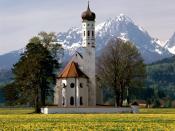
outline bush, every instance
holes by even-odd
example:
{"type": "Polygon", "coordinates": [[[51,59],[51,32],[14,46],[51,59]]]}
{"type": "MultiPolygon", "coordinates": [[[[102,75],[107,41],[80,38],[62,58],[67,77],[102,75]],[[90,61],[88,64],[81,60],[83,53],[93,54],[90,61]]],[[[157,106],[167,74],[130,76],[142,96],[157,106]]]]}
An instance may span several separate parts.
{"type": "Polygon", "coordinates": [[[167,100],[164,105],[163,107],[166,108],[171,108],[172,106],[172,101],[171,100],[167,100]]]}
{"type": "Polygon", "coordinates": [[[160,99],[155,99],[153,103],[153,108],[159,108],[161,105],[160,101],[158,100],[160,99]]]}

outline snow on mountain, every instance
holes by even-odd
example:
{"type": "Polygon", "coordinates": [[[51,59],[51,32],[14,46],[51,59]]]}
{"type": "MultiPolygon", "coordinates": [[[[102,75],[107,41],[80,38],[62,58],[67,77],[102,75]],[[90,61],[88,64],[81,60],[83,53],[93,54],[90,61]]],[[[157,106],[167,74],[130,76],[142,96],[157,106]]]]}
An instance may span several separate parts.
{"type": "Polygon", "coordinates": [[[172,52],[170,53],[175,54],[175,31],[174,33],[170,39],[166,42],[165,47],[165,48],[169,50],[169,52],[172,52]]]}
{"type": "Polygon", "coordinates": [[[164,46],[166,42],[161,41],[157,38],[155,38],[154,41],[159,45],[162,47],[164,47],[164,46]]]}
{"type": "MultiPolygon", "coordinates": [[[[150,63],[167,57],[172,56],[171,55],[168,50],[160,46],[160,41],[157,39],[152,38],[142,27],[136,25],[133,20],[126,16],[122,14],[112,19],[111,18],[104,22],[97,25],[96,28],[96,46],[97,54],[99,53],[101,49],[103,49],[110,39],[116,37],[120,38],[124,40],[128,40],[134,43],[140,51],[146,63],[150,63]]],[[[58,33],[58,42],[62,44],[66,51],[67,53],[68,51],[70,55],[77,49],[81,47],[81,28],[71,28],[66,32],[62,33],[58,33]]]]}
{"type": "MultiPolygon", "coordinates": [[[[98,55],[100,52],[105,46],[111,38],[117,37],[125,41],[129,40],[130,41],[134,43],[140,51],[146,63],[150,63],[171,56],[170,52],[169,51],[174,54],[175,54],[175,33],[173,36],[166,44],[165,48],[161,46],[161,42],[157,39],[152,38],[142,27],[138,26],[128,17],[122,14],[117,17],[113,18],[114,19],[111,18],[101,23],[96,26],[96,50],[98,55]]],[[[82,42],[81,33],[81,28],[77,28],[75,27],[70,29],[66,32],[58,33],[58,43],[62,44],[65,50],[65,53],[64,58],[67,60],[75,51],[76,50],[81,50],[81,40],[82,42]]],[[[20,49],[22,50],[19,50],[0,55],[0,69],[7,69],[11,68],[13,64],[15,64],[20,57],[20,55],[24,50],[25,49],[20,49]]]]}

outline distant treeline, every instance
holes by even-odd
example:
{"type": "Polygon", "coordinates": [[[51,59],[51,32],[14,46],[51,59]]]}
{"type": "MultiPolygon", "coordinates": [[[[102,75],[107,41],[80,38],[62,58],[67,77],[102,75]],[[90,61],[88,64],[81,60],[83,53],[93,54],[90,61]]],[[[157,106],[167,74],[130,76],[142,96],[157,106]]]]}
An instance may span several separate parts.
{"type": "MultiPolygon", "coordinates": [[[[160,99],[165,98],[165,97],[170,99],[173,100],[175,99],[175,56],[172,57],[147,65],[147,78],[145,82],[145,88],[138,89],[138,88],[135,89],[129,92],[132,99],[141,99],[145,100],[150,101],[150,99],[160,99]]],[[[2,87],[3,85],[12,81],[12,72],[9,70],[0,70],[0,86],[1,84],[0,93],[0,103],[4,101],[2,97],[3,92],[2,91],[2,87]]]]}

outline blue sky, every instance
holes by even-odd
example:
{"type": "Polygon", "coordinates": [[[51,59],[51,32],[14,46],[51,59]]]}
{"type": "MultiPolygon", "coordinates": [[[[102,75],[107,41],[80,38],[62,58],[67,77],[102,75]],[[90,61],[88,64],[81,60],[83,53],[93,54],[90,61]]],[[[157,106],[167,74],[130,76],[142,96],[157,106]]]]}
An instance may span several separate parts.
{"type": "MultiPolygon", "coordinates": [[[[0,54],[10,51],[19,49],[25,46],[30,38],[36,34],[41,31],[52,31],[57,32],[67,31],[70,27],[75,26],[81,26],[81,13],[86,9],[87,5],[87,0],[0,0],[0,54]]],[[[128,16],[132,19],[139,25],[148,31],[150,35],[163,41],[166,41],[175,31],[175,0],[91,0],[90,3],[92,10],[96,12],[97,18],[96,20],[97,24],[106,20],[106,19],[115,17],[122,13],[128,16]]]]}

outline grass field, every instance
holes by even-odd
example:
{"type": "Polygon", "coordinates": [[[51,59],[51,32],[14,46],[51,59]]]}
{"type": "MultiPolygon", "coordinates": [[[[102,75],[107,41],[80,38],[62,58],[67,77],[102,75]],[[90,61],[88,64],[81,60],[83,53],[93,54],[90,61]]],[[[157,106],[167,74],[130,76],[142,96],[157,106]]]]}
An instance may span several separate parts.
{"type": "Polygon", "coordinates": [[[55,130],[122,130],[127,131],[125,130],[154,131],[154,130],[161,131],[165,131],[163,130],[171,131],[175,131],[175,109],[141,109],[141,113],[139,114],[56,114],[50,115],[36,114],[32,114],[33,110],[34,109],[0,109],[0,130],[5,130],[9,131],[13,130],[17,131],[24,130],[48,130],[46,131],[55,130]]]}

